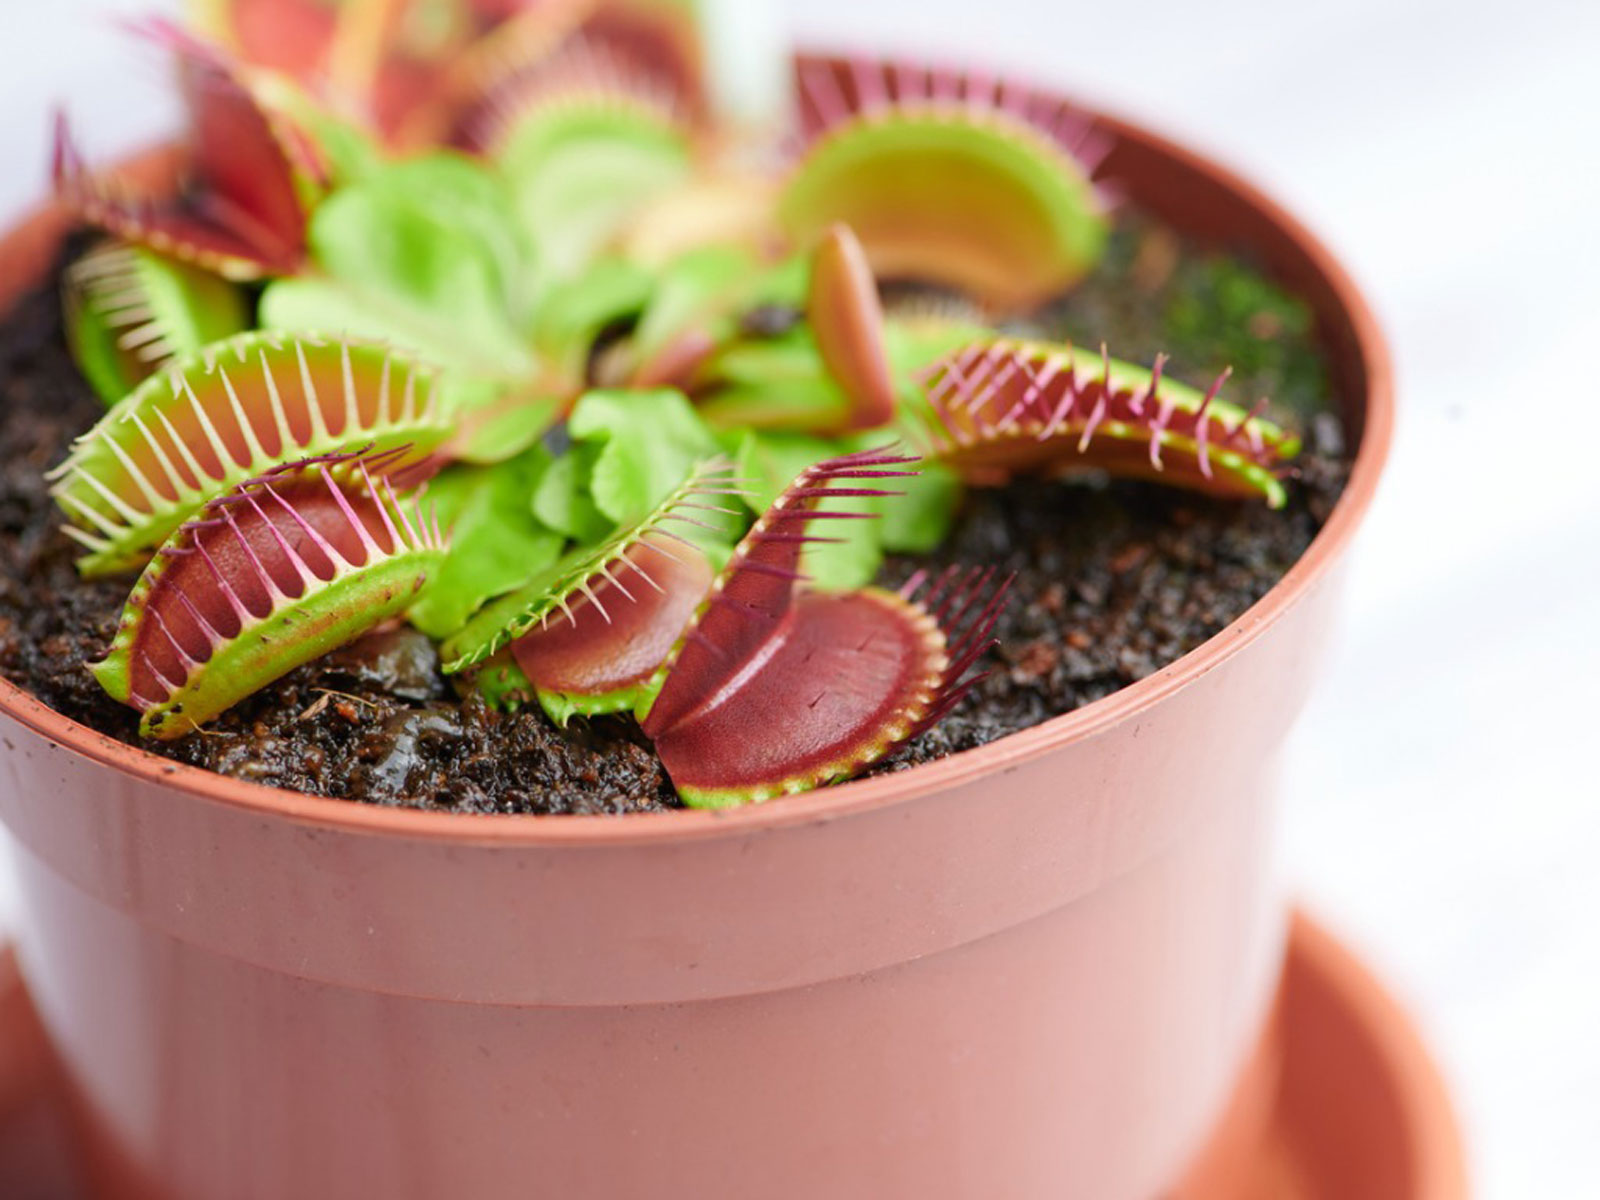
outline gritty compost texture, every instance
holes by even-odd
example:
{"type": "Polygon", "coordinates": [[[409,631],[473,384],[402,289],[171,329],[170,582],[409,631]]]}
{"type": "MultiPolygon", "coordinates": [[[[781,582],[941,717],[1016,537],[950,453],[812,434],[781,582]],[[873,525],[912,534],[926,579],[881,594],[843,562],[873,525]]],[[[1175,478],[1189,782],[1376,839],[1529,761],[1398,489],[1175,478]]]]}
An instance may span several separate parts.
{"type": "MultiPolygon", "coordinates": [[[[1328,378],[1304,308],[1228,257],[1187,246],[1170,231],[1129,215],[1096,273],[1031,329],[1139,360],[1165,349],[1173,376],[1202,384],[1224,364],[1235,367],[1232,395],[1274,397],[1273,415],[1301,429],[1307,439],[1285,510],[1200,498],[1158,485],[1097,480],[1021,481],[1002,491],[972,491],[949,538],[931,559],[891,559],[884,579],[897,584],[930,563],[996,564],[1017,574],[1013,597],[996,630],[1000,644],[984,665],[990,673],[947,720],[875,768],[897,770],[989,742],[1110,694],[1192,651],[1261,598],[1307,548],[1337,500],[1347,471],[1328,378]]],[[[471,812],[626,813],[674,807],[678,801],[646,738],[625,717],[576,722],[560,731],[534,706],[508,716],[457,695],[427,637],[403,626],[377,632],[270,685],[198,733],[172,743],[144,743],[157,754],[244,780],[355,801],[471,812]]],[[[59,712],[125,742],[139,745],[136,714],[106,697],[84,666],[106,652],[132,577],[82,581],[73,566],[77,548],[62,533],[44,474],[104,411],[66,351],[57,292],[53,284],[28,295],[0,324],[0,672],[59,712]]]]}

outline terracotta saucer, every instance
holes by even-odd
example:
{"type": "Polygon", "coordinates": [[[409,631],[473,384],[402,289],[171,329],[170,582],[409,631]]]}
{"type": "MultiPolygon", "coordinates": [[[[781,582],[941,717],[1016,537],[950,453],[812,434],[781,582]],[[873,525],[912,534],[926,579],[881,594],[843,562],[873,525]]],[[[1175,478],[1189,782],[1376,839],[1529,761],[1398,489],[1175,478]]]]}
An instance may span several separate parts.
{"type": "MultiPolygon", "coordinates": [[[[1214,1141],[1186,1180],[1167,1200],[1465,1200],[1468,1194],[1462,1151],[1449,1099],[1427,1052],[1405,1014],[1350,952],[1311,920],[1297,916],[1274,1022],[1214,1141]]],[[[0,1196],[8,1200],[79,1200],[71,1148],[43,1037],[9,950],[0,951],[0,1196]]]]}
{"type": "Polygon", "coordinates": [[[1408,1016],[1348,949],[1303,913],[1293,920],[1289,953],[1275,1013],[1264,1041],[1215,1137],[1186,1180],[1167,1200],[1465,1200],[1468,1195],[1464,1156],[1451,1105],[1439,1074],[1408,1016]]]}

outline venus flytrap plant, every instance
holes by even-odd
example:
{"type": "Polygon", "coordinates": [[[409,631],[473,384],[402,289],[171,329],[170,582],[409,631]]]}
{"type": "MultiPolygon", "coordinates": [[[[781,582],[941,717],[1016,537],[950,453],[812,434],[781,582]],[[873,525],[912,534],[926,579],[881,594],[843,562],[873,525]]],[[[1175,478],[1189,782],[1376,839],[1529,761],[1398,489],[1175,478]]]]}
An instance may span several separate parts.
{"type": "Polygon", "coordinates": [[[698,65],[669,50],[686,37],[674,5],[632,4],[619,0],[556,0],[526,9],[477,41],[453,64],[433,104],[418,112],[411,125],[413,139],[457,146],[495,163],[512,185],[522,226],[536,244],[539,274],[547,281],[571,280],[642,204],[690,177],[692,149],[688,118],[692,97],[699,95],[698,65]],[[673,63],[692,72],[680,77],[673,63]]]}
{"type": "Polygon", "coordinates": [[[51,474],[86,576],[144,567],[98,679],[139,713],[147,737],[181,737],[286,672],[381,622],[402,617],[436,643],[455,686],[503,710],[535,702],[556,724],[634,714],[687,803],[747,804],[851,777],[934,724],[968,693],[1005,599],[993,570],[951,568],[892,592],[872,586],[887,554],[931,554],[945,541],[967,489],[1085,466],[1278,505],[1297,439],[1253,412],[1125,363],[997,334],[991,320],[1053,301],[1097,262],[1107,230],[1090,132],[1074,112],[1006,84],[903,67],[804,68],[799,99],[803,155],[783,171],[726,152],[739,138],[712,124],[694,4],[679,0],[549,0],[513,15],[476,0],[291,0],[269,20],[260,0],[207,0],[210,21],[239,60],[159,23],[149,30],[177,58],[196,133],[189,189],[180,201],[132,202],[86,169],[62,127],[56,173],[63,198],[122,240],[83,259],[65,280],[75,353],[111,409],[51,474]],[[883,282],[934,285],[936,305],[884,302],[883,282]],[[302,44],[260,41],[291,18],[302,44]],[[399,494],[428,477],[424,508],[399,494]],[[910,443],[924,460],[881,449],[910,443]]]}
{"type": "Polygon", "coordinates": [[[406,357],[373,345],[282,337],[258,331],[218,343],[142,383],[77,442],[68,458],[51,472],[53,496],[71,522],[66,531],[88,550],[79,567],[89,576],[138,566],[170,533],[216,496],[284,461],[366,446],[399,453],[384,461],[384,470],[397,471],[417,464],[449,435],[452,423],[438,396],[434,374],[406,357]]]}
{"type": "Polygon", "coordinates": [[[71,265],[63,275],[63,300],[69,344],[80,369],[108,405],[118,402],[143,380],[180,358],[192,355],[210,344],[246,330],[249,324],[244,299],[236,288],[220,278],[179,261],[163,257],[141,247],[110,241],[99,244],[71,265]]]}
{"type": "MultiPolygon", "coordinates": [[[[742,475],[748,478],[754,514],[759,516],[799,471],[820,461],[883,441],[880,429],[898,420],[898,396],[908,388],[920,394],[910,372],[890,357],[890,331],[864,253],[846,226],[830,229],[815,250],[760,275],[740,251],[696,252],[669,276],[631,341],[646,347],[671,341],[651,328],[699,331],[704,345],[722,343],[692,375],[698,414],[736,447],[742,475]],[[791,327],[776,335],[749,329],[751,313],[792,313],[791,327]]],[[[908,495],[902,503],[887,506],[886,521],[844,525],[838,537],[810,548],[806,570],[828,587],[859,587],[871,581],[887,551],[933,549],[945,533],[960,488],[944,468],[936,467],[907,481],[908,495]]],[[[911,346],[944,345],[946,339],[912,339],[911,346]]]]}
{"type": "Polygon", "coordinates": [[[220,495],[168,539],[134,588],[108,656],[92,669],[109,694],[141,712],[141,733],[154,738],[181,737],[295,667],[326,653],[409,607],[444,551],[440,532],[422,512],[401,501],[381,475],[399,454],[335,456],[279,466],[220,495]]]}

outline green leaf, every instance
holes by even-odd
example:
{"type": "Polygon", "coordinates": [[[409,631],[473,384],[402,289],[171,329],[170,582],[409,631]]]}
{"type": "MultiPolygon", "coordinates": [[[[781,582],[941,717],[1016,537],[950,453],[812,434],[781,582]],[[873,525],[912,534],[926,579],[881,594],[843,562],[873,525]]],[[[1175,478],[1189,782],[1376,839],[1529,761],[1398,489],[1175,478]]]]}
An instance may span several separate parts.
{"type": "MultiPolygon", "coordinates": [[[[757,515],[765,511],[805,468],[855,448],[846,443],[792,433],[768,433],[749,431],[742,437],[736,458],[739,475],[750,492],[746,502],[757,515]]],[[[826,536],[838,538],[838,542],[808,544],[802,558],[803,569],[817,587],[834,590],[850,590],[872,583],[883,561],[884,521],[880,518],[827,522],[826,536]]],[[[823,502],[820,510],[883,514],[900,498],[839,498],[823,502]]],[[[901,490],[900,485],[914,480],[896,480],[894,490],[901,490]]]]}
{"type": "Polygon", "coordinates": [[[555,461],[542,477],[533,499],[533,512],[544,524],[565,534],[582,546],[598,543],[610,534],[614,523],[599,508],[590,494],[588,484],[596,454],[590,447],[576,447],[555,461]]]}
{"type": "Polygon", "coordinates": [[[923,462],[917,476],[897,481],[897,488],[905,494],[884,501],[880,533],[883,549],[891,553],[926,554],[938,548],[950,530],[965,491],[958,474],[941,463],[923,462]]]}
{"type": "Polygon", "coordinates": [[[471,675],[471,684],[489,707],[498,711],[517,712],[534,697],[535,689],[509,651],[504,651],[486,662],[471,675]]]}
{"type": "Polygon", "coordinates": [[[714,246],[693,250],[679,257],[661,273],[633,336],[636,359],[645,363],[686,331],[700,328],[718,342],[730,337],[737,328],[736,298],[748,288],[749,280],[760,268],[752,255],[742,247],[714,246]]]}
{"type": "Polygon", "coordinates": [[[389,167],[331,196],[314,213],[308,233],[312,255],[324,274],[272,283],[262,297],[261,318],[266,327],[388,340],[446,368],[478,375],[520,379],[534,375],[539,364],[513,323],[514,295],[523,275],[508,199],[495,178],[463,159],[441,156],[389,167]]]}
{"type": "Polygon", "coordinates": [[[542,298],[532,321],[532,342],[539,353],[572,379],[575,387],[582,385],[587,373],[589,355],[598,336],[611,325],[635,317],[645,309],[655,283],[650,273],[634,263],[616,257],[598,261],[581,276],[551,288],[542,298]]]}
{"type": "Polygon", "coordinates": [[[479,465],[503,462],[524,452],[556,424],[566,406],[567,397],[555,391],[545,391],[538,382],[506,381],[456,375],[446,375],[441,382],[444,398],[456,420],[455,435],[447,449],[453,459],[479,465]]]}
{"type": "Polygon", "coordinates": [[[707,394],[699,407],[705,419],[719,429],[752,428],[767,431],[822,434],[839,429],[849,420],[850,403],[828,373],[810,331],[801,327],[779,338],[747,341],[731,345],[705,366],[707,394]]]}
{"type": "Polygon", "coordinates": [[[328,166],[335,185],[340,186],[355,182],[377,173],[383,166],[382,150],[360,125],[324,111],[314,124],[314,139],[328,166]]]}
{"type": "Polygon", "coordinates": [[[452,530],[449,554],[427,584],[409,616],[416,627],[437,640],[452,636],[489,600],[520,587],[556,560],[566,539],[533,515],[532,499],[552,460],[547,450],[538,446],[518,457],[493,467],[451,467],[429,484],[428,500],[437,510],[442,527],[452,530]]]}
{"type": "MultiPolygon", "coordinates": [[[[575,440],[599,447],[587,485],[598,509],[618,525],[642,520],[686,479],[695,465],[718,453],[717,442],[683,394],[672,390],[648,391],[594,391],[581,397],[569,420],[568,431],[575,440]]],[[[708,520],[719,515],[705,512],[708,520]]]]}
{"type": "Polygon", "coordinates": [[[647,365],[688,334],[697,333],[719,348],[736,342],[741,337],[741,318],[753,309],[767,305],[797,308],[803,305],[809,270],[809,259],[799,255],[773,266],[764,265],[748,249],[732,246],[706,246],[681,255],[664,269],[631,341],[635,365],[647,365]]]}
{"type": "Polygon", "coordinates": [[[993,339],[994,329],[957,320],[923,319],[908,320],[889,316],[885,326],[887,347],[892,365],[901,387],[921,391],[914,380],[915,373],[948,355],[974,343],[993,339]]]}
{"type": "Polygon", "coordinates": [[[684,133],[659,115],[641,107],[600,103],[595,105],[555,104],[532,112],[511,135],[499,161],[514,190],[521,225],[536,246],[539,273],[546,279],[566,279],[578,273],[640,206],[687,177],[691,166],[688,140],[684,133]]]}
{"type": "Polygon", "coordinates": [[[387,165],[378,181],[384,189],[484,248],[498,276],[503,293],[515,311],[523,309],[533,250],[516,222],[513,191],[497,172],[466,156],[453,153],[439,153],[387,165]]]}

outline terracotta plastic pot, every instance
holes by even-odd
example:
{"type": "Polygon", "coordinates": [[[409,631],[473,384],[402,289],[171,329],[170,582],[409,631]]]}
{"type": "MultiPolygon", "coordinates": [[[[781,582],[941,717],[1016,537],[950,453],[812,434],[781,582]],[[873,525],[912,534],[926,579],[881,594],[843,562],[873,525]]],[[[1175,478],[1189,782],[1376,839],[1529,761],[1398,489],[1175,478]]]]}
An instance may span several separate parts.
{"type": "MultiPolygon", "coordinates": [[[[1334,617],[1337,565],[1372,496],[1390,435],[1392,388],[1383,344],[1363,301],[1330,255],[1273,202],[1210,162],[1127,123],[1104,121],[1116,144],[1105,170],[1130,196],[1190,232],[1248,246],[1316,308],[1358,455],[1348,492],[1309,553],[1259,605],[1190,656],[1108,699],[987,747],[925,767],[737,812],[541,819],[426,815],[320,800],[214,777],[109,741],[0,682],[0,813],[14,840],[25,908],[19,933],[22,969],[71,1085],[99,1196],[197,1200],[686,1197],[1149,1200],[1177,1178],[1206,1138],[1260,1034],[1281,964],[1287,910],[1273,883],[1271,844],[1278,749],[1304,698],[1334,617]]],[[[65,222],[48,210],[0,242],[1,304],[40,279],[65,222]]]]}
{"type": "MultiPolygon", "coordinates": [[[[1223,1127],[1213,1134],[1206,1154],[1163,1200],[1467,1200],[1463,1153],[1448,1095],[1409,1019],[1351,953],[1320,927],[1301,915],[1292,922],[1285,970],[1273,1018],[1250,1070],[1241,1081],[1223,1127]]],[[[42,1035],[8,949],[0,949],[0,1195],[9,1200],[82,1200],[77,1158],[63,1119],[58,1075],[50,1069],[42,1035]]]]}

